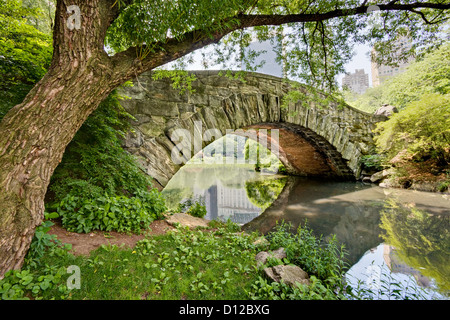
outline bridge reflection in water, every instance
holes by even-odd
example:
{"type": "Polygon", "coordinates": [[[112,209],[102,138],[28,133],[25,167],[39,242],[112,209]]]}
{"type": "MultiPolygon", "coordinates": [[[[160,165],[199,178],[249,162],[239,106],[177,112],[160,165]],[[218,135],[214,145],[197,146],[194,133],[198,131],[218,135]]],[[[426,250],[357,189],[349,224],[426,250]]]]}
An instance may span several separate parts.
{"type": "MultiPolygon", "coordinates": [[[[187,165],[178,172],[163,191],[175,204],[187,198],[201,197],[205,202],[208,212],[207,219],[231,220],[241,224],[244,231],[258,231],[266,235],[282,220],[291,223],[294,231],[301,225],[307,224],[317,236],[329,237],[336,235],[337,240],[344,245],[348,254],[347,259],[352,271],[358,270],[358,264],[365,263],[371,258],[388,266],[392,272],[413,275],[419,285],[433,287],[436,281],[423,275],[436,275],[439,284],[449,290],[450,276],[446,265],[415,265],[411,267],[402,261],[396,249],[380,236],[385,233],[381,219],[383,209],[388,199],[393,199],[427,212],[434,220],[428,224],[435,228],[422,228],[441,235],[423,233],[416,236],[431,239],[440,239],[441,243],[433,243],[434,248],[441,248],[443,252],[428,252],[429,257],[443,256],[443,260],[448,262],[450,199],[444,195],[405,190],[385,189],[361,183],[334,181],[287,176],[263,176],[249,168],[214,165],[192,166],[187,165]]],[[[394,221],[383,222],[390,223],[392,228],[398,222],[394,221]]],[[[409,252],[413,256],[422,250],[418,247],[417,252],[409,252]]],[[[435,264],[440,264],[441,257],[435,264]]],[[[404,232],[398,228],[399,233],[404,232]]]]}

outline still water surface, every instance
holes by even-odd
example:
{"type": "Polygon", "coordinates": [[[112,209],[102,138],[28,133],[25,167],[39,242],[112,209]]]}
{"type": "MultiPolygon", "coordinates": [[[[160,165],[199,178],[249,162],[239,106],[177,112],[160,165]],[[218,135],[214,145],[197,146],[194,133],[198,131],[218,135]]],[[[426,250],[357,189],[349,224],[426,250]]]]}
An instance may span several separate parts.
{"type": "MultiPolygon", "coordinates": [[[[395,189],[387,189],[361,183],[326,181],[295,177],[262,174],[254,171],[251,166],[241,165],[219,165],[186,165],[171,179],[163,192],[168,201],[168,206],[175,211],[179,203],[189,199],[202,199],[207,209],[206,219],[231,220],[242,225],[245,230],[256,230],[267,235],[280,221],[291,223],[294,228],[306,224],[313,230],[316,235],[325,238],[335,235],[338,241],[344,245],[348,254],[347,259],[350,267],[346,275],[348,282],[355,285],[359,282],[374,291],[383,292],[389,286],[390,290],[397,289],[393,283],[402,283],[402,291],[420,292],[423,299],[448,299],[448,291],[450,287],[450,195],[395,189]]],[[[385,299],[389,296],[379,294],[375,299],[385,299]]]]}

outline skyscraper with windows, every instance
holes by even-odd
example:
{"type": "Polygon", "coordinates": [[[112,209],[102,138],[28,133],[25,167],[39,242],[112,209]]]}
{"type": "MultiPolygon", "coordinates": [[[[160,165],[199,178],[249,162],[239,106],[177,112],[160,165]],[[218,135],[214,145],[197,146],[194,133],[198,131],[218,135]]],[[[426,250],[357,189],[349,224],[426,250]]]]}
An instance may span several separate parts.
{"type": "MultiPolygon", "coordinates": [[[[376,87],[380,85],[385,81],[390,78],[404,72],[410,64],[414,59],[412,56],[405,61],[399,61],[397,66],[379,65],[374,61],[372,60],[371,68],[372,78],[372,86],[376,87]]],[[[402,37],[394,43],[394,47],[396,48],[391,54],[395,60],[399,55],[406,51],[411,50],[412,44],[408,37],[402,37]]],[[[378,53],[373,49],[371,54],[375,55],[378,53]]]]}
{"type": "Polygon", "coordinates": [[[359,94],[363,94],[369,87],[369,78],[368,74],[366,74],[364,69],[356,69],[354,73],[350,73],[345,75],[342,80],[342,88],[346,87],[351,90],[351,91],[359,94]]]}

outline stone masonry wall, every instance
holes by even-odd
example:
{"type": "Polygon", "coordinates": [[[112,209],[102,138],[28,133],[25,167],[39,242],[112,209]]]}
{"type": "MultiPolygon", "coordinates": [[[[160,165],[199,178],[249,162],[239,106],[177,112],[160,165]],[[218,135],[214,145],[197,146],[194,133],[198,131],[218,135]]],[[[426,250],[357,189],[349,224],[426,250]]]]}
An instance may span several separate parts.
{"type": "MultiPolygon", "coordinates": [[[[244,82],[220,76],[218,71],[195,71],[197,79],[193,84],[194,93],[181,93],[171,87],[171,83],[168,79],[153,81],[150,73],[145,73],[133,81],[134,86],[121,89],[123,94],[132,98],[121,102],[126,110],[137,119],[132,122],[136,132],[128,136],[124,143],[125,148],[139,158],[147,173],[155,179],[161,186],[165,186],[182,165],[175,165],[171,159],[171,152],[179,142],[171,140],[175,129],[185,129],[200,134],[200,128],[195,126],[196,121],[201,121],[201,135],[209,128],[217,128],[223,136],[227,130],[235,130],[261,124],[274,124],[279,123],[281,127],[296,130],[309,140],[333,162],[339,175],[359,177],[361,156],[369,153],[373,144],[372,133],[375,123],[386,118],[368,114],[350,107],[339,107],[335,102],[324,108],[319,108],[312,98],[305,99],[309,107],[304,106],[304,101],[289,104],[287,108],[281,108],[282,98],[290,89],[290,85],[279,78],[255,73],[247,73],[244,82]]],[[[309,94],[306,88],[302,87],[307,97],[309,94]]],[[[204,142],[203,147],[210,143],[204,142]]]]}

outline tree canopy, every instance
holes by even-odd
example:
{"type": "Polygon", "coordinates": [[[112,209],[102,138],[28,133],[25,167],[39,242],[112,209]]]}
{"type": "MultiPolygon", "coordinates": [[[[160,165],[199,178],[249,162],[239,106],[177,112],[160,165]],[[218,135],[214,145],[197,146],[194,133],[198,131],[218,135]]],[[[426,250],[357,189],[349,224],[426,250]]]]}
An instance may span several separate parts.
{"type": "MultiPolygon", "coordinates": [[[[105,43],[111,53],[121,57],[125,54],[144,60],[156,54],[182,44],[186,46],[186,50],[178,50],[178,56],[183,55],[182,51],[191,51],[206,44],[222,42],[216,46],[215,62],[222,62],[228,66],[232,65],[233,58],[239,60],[250,58],[242,48],[248,46],[253,39],[271,40],[276,48],[278,61],[283,61],[286,75],[300,79],[316,87],[324,89],[336,89],[335,76],[344,71],[344,64],[353,58],[353,45],[364,42],[376,45],[381,53],[390,52],[396,38],[408,34],[414,41],[413,50],[404,53],[403,59],[420,48],[430,47],[430,43],[439,44],[436,34],[442,24],[448,17],[446,10],[450,6],[444,1],[381,1],[303,0],[288,1],[248,0],[205,1],[201,0],[192,1],[188,0],[170,1],[159,0],[141,1],[116,1],[121,11],[108,30],[105,43]]],[[[381,54],[375,58],[380,62],[395,63],[391,55],[381,54]]]]}

